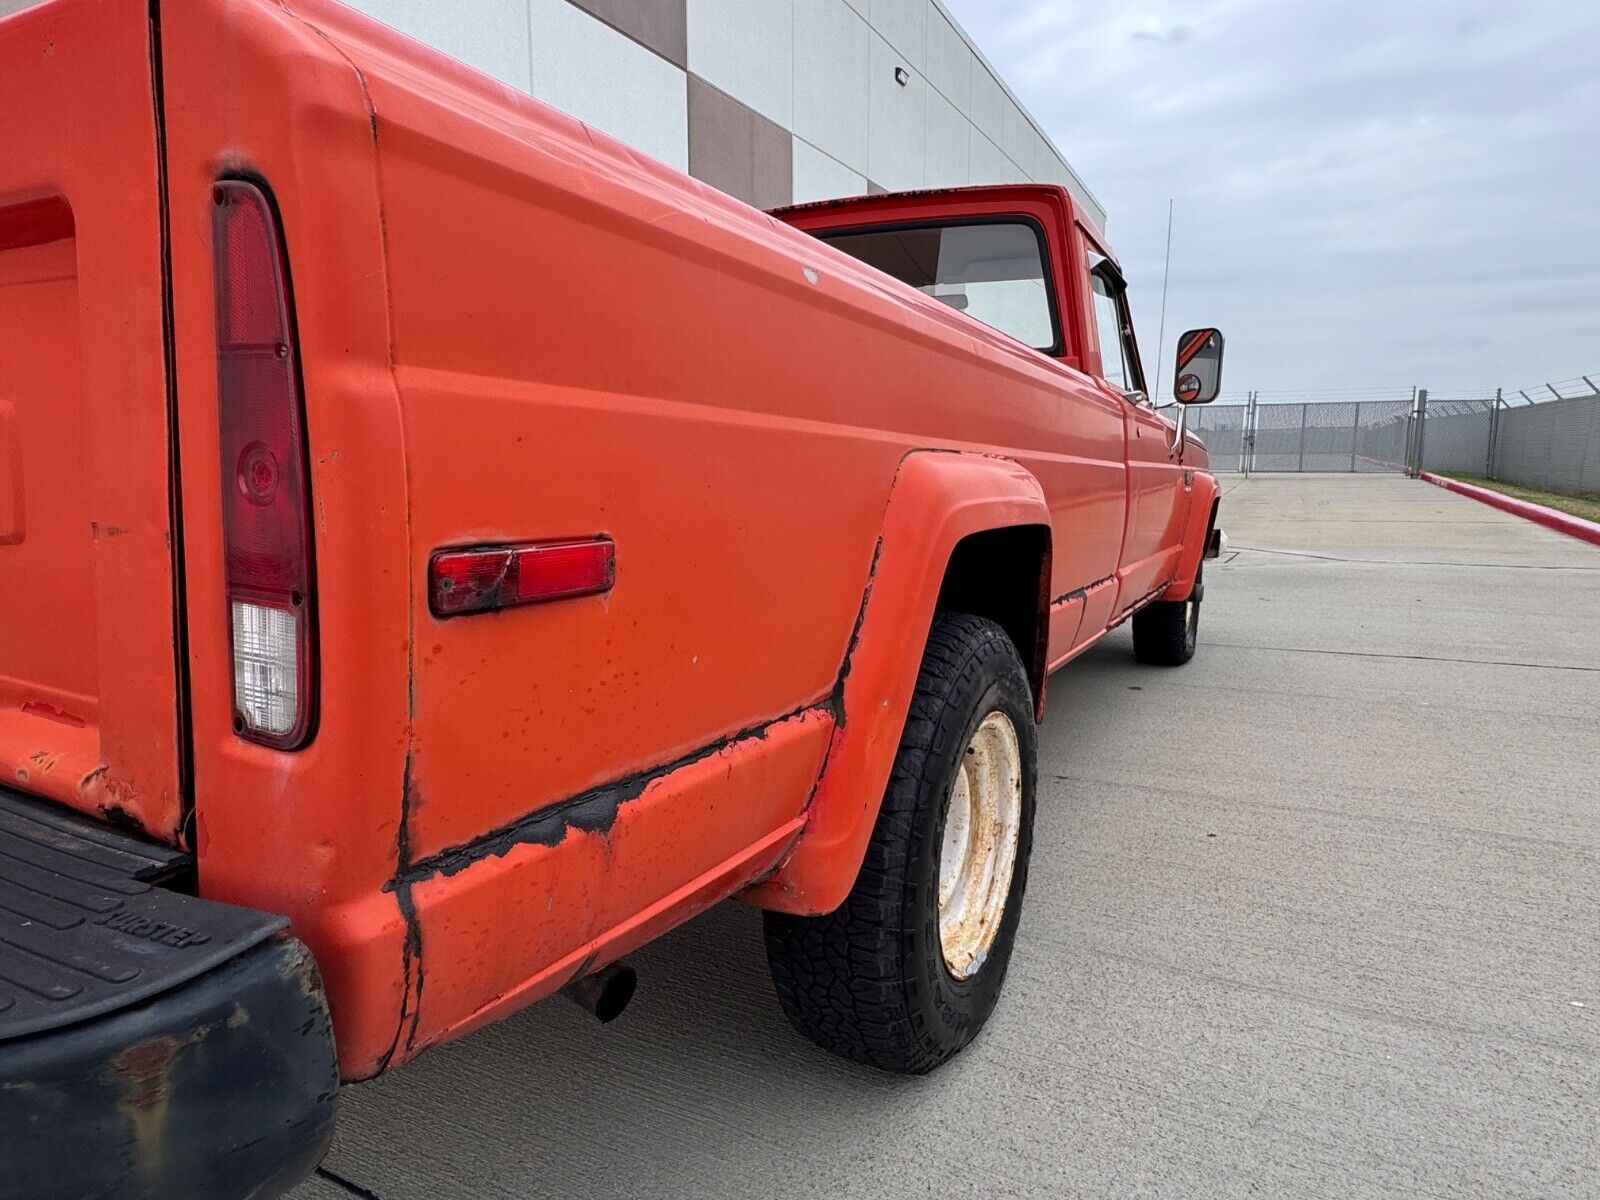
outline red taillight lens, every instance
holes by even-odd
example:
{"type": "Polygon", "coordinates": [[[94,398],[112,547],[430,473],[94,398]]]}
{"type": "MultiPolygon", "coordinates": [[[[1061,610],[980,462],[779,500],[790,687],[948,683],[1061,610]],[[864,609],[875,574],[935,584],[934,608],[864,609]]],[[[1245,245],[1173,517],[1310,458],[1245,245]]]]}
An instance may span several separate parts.
{"type": "Polygon", "coordinates": [[[286,256],[276,217],[261,187],[244,181],[222,181],[213,190],[220,422],[226,576],[234,678],[234,723],[241,736],[284,750],[306,742],[314,713],[316,663],[307,466],[297,355],[290,310],[286,256]]]}
{"type": "Polygon", "coordinates": [[[442,551],[433,556],[430,573],[431,607],[436,616],[449,616],[607,592],[615,581],[615,546],[609,539],[584,540],[442,551]]]}

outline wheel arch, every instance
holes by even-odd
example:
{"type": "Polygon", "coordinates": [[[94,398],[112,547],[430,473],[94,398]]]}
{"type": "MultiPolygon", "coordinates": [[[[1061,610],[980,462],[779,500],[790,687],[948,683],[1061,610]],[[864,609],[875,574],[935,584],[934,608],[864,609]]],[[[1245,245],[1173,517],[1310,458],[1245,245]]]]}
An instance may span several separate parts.
{"type": "Polygon", "coordinates": [[[1051,573],[1051,530],[1048,524],[1004,526],[969,534],[952,548],[935,605],[935,611],[970,614],[991,619],[1007,632],[1030,679],[1036,720],[1042,719],[1047,674],[1049,596],[1051,573]]]}
{"type": "Polygon", "coordinates": [[[1220,505],[1220,489],[1215,477],[1209,473],[1197,471],[1194,476],[1194,487],[1184,527],[1183,547],[1176,575],[1159,598],[1168,601],[1183,601],[1189,598],[1199,576],[1210,531],[1216,523],[1220,505]]]}
{"type": "Polygon", "coordinates": [[[793,851],[770,877],[744,894],[760,907],[806,916],[833,911],[848,894],[859,871],[896,753],[935,613],[942,607],[995,619],[1010,634],[1033,684],[1036,717],[1044,702],[1051,540],[1048,508],[1039,481],[1019,463],[996,455],[927,450],[908,453],[897,470],[854,632],[845,652],[833,703],[837,723],[808,804],[806,826],[793,851]],[[1008,591],[982,587],[986,572],[1000,570],[1008,591]]]}

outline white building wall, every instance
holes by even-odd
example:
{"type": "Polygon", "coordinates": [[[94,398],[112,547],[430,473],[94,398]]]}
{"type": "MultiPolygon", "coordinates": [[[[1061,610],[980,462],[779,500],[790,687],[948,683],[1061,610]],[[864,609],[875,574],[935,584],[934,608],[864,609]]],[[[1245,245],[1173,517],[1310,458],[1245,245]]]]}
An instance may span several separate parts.
{"type": "Polygon", "coordinates": [[[1106,213],[938,0],[522,0],[354,0],[359,7],[472,63],[677,166],[690,167],[691,130],[682,80],[690,72],[792,136],[791,196],[797,202],[877,190],[1036,180],[1064,183],[1102,225],[1106,213]],[[685,49],[679,63],[670,47],[647,50],[619,28],[628,23],[616,14],[629,8],[682,9],[685,49]],[[513,51],[522,38],[531,46],[526,68],[513,51]]]}
{"type": "MultiPolygon", "coordinates": [[[[1102,226],[1105,212],[1067,162],[937,0],[350,0],[356,7],[675,166],[763,206],[884,190],[1037,180],[1064,183],[1102,226]]],[[[0,0],[0,14],[26,6],[32,0],[0,0]]]]}

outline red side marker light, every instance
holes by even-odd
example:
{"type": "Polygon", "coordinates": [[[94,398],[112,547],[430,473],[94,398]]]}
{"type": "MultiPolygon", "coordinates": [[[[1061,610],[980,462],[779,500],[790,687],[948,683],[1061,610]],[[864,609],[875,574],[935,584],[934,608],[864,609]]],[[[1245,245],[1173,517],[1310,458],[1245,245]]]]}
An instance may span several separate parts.
{"type": "Polygon", "coordinates": [[[430,565],[430,604],[434,615],[444,617],[603,593],[611,589],[616,573],[614,542],[601,538],[584,540],[436,551],[430,565]]]}

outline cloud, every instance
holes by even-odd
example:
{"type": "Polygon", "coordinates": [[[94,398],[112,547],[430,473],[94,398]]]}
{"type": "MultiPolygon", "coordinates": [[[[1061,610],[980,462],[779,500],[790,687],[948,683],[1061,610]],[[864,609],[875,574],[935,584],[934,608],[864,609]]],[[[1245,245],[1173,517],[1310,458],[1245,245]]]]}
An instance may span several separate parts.
{"type": "Polygon", "coordinates": [[[1141,0],[1096,6],[1048,0],[946,0],[949,6],[1108,209],[1109,233],[1130,276],[1147,360],[1153,360],[1169,196],[1177,201],[1166,354],[1178,328],[1217,323],[1229,334],[1229,391],[1421,385],[1451,391],[1521,385],[1600,369],[1600,85],[1589,50],[1600,38],[1600,5],[1534,0],[1510,7],[1495,0],[1428,0],[1381,6],[1349,0],[1286,4],[1272,0],[1141,0]]]}
{"type": "Polygon", "coordinates": [[[1176,45],[1186,42],[1192,38],[1194,31],[1191,26],[1180,24],[1163,29],[1142,29],[1134,31],[1130,36],[1134,41],[1146,41],[1164,45],[1176,45]]]}

